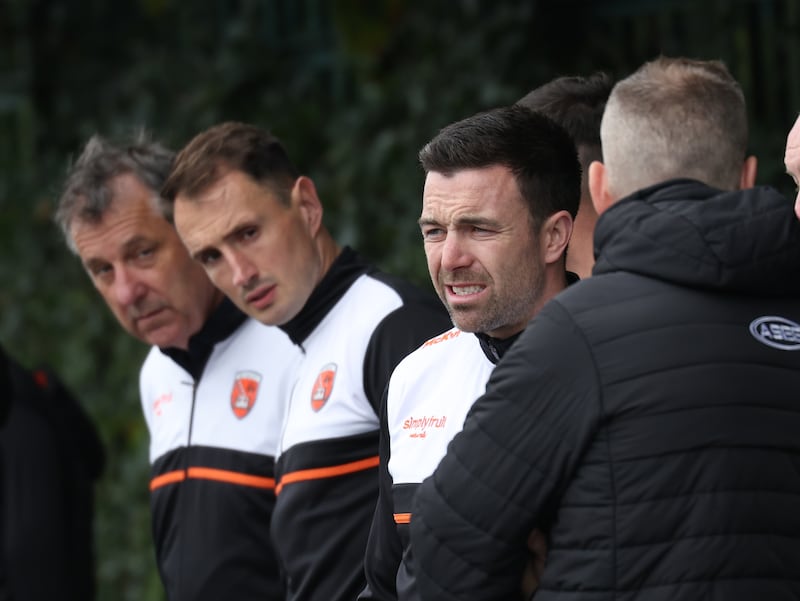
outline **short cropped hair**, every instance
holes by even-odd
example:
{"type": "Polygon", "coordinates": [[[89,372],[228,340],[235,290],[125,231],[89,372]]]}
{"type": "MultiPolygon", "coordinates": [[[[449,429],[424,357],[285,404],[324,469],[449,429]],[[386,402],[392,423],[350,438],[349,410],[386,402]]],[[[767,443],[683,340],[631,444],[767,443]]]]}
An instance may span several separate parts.
{"type": "Polygon", "coordinates": [[[141,131],[128,144],[116,145],[96,134],[89,139],[80,155],[69,168],[54,218],[64,235],[68,246],[73,252],[77,252],[70,230],[74,222],[99,223],[115,201],[109,184],[112,179],[123,174],[132,174],[153,191],[154,208],[160,211],[159,192],[170,171],[175,154],[159,143],[152,141],[148,133],[141,131]]]}
{"type": "Polygon", "coordinates": [[[580,199],[581,172],[574,143],[566,131],[549,118],[519,105],[514,105],[479,113],[445,127],[419,151],[419,159],[426,173],[435,172],[447,175],[466,169],[475,169],[499,165],[507,167],[513,174],[522,197],[527,202],[534,227],[538,227],[551,215],[560,210],[567,210],[574,219],[580,199]]]}
{"type": "Polygon", "coordinates": [[[678,58],[660,57],[645,64],[631,75],[616,84],[608,101],[601,128],[601,136],[610,192],[617,198],[628,195],[640,189],[674,178],[693,178],[711,186],[726,190],[737,190],[746,148],[748,134],[745,101],[741,88],[722,62],[714,60],[706,61],[678,58]]]}
{"type": "Polygon", "coordinates": [[[280,141],[268,131],[253,125],[237,122],[224,122],[208,129],[194,137],[177,155],[172,171],[162,189],[162,196],[171,206],[178,194],[185,195],[189,200],[206,190],[231,171],[241,171],[260,184],[269,188],[277,194],[280,200],[289,205],[289,191],[300,173],[292,163],[280,141]]]}
{"type": "Polygon", "coordinates": [[[600,134],[600,128],[605,106],[613,85],[612,77],[603,72],[596,72],[587,77],[577,76],[562,76],[535,88],[516,103],[548,116],[565,129],[572,138],[579,152],[582,169],[586,172],[591,161],[602,160],[602,152],[600,134]]]}

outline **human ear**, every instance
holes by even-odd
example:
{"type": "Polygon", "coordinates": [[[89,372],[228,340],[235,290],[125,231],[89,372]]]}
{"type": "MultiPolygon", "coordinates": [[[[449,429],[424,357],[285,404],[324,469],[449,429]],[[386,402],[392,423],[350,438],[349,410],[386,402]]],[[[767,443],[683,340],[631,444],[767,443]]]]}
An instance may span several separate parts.
{"type": "Polygon", "coordinates": [[[542,252],[543,256],[543,261],[547,264],[556,263],[562,259],[572,234],[573,228],[573,219],[567,211],[563,210],[555,213],[548,217],[541,229],[541,238],[543,242],[542,252]]]}
{"type": "Polygon", "coordinates": [[[291,193],[292,205],[297,207],[303,217],[308,229],[312,236],[318,232],[322,223],[322,216],[323,212],[322,205],[317,193],[315,185],[311,179],[306,176],[299,176],[294,184],[291,193]]]}
{"type": "Polygon", "coordinates": [[[742,171],[741,171],[739,187],[742,190],[748,189],[754,187],[757,173],[757,158],[751,154],[745,160],[742,166],[742,171]]]}
{"type": "Polygon", "coordinates": [[[597,214],[600,215],[613,204],[614,200],[609,190],[607,169],[603,163],[599,161],[594,161],[589,165],[588,176],[589,176],[588,183],[593,205],[597,214]]]}

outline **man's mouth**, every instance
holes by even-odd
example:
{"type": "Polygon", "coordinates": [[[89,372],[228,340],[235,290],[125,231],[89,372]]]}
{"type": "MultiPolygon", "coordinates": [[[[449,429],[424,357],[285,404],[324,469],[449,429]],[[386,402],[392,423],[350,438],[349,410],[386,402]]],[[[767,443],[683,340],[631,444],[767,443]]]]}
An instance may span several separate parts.
{"type": "Polygon", "coordinates": [[[163,306],[157,306],[159,307],[147,308],[143,311],[138,311],[134,318],[137,321],[144,321],[152,318],[156,316],[162,312],[166,308],[163,306]]]}
{"type": "Polygon", "coordinates": [[[483,289],[483,286],[475,285],[469,286],[450,286],[451,290],[455,295],[460,296],[466,295],[475,294],[479,292],[483,289]]]}
{"type": "Polygon", "coordinates": [[[275,285],[270,286],[260,287],[258,289],[246,295],[245,302],[260,310],[265,308],[273,302],[274,298],[275,285]]]}

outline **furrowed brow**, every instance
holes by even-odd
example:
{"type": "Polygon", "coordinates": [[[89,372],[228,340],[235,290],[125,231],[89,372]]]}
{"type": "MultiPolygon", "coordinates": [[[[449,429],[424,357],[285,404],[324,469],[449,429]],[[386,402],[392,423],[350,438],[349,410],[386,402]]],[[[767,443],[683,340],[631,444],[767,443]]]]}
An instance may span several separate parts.
{"type": "Polygon", "coordinates": [[[430,217],[420,217],[418,220],[418,225],[422,227],[422,226],[431,225],[439,225],[438,221],[430,217]]]}
{"type": "Polygon", "coordinates": [[[454,224],[458,226],[470,225],[471,226],[478,226],[499,227],[499,221],[482,216],[474,215],[462,215],[454,220],[454,224]]]}

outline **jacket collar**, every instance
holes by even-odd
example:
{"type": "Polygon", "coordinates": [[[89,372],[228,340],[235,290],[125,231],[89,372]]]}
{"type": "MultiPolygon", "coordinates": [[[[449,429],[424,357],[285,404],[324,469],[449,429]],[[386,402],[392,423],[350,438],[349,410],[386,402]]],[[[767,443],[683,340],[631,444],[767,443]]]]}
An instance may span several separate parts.
{"type": "Polygon", "coordinates": [[[314,289],[300,312],[292,319],[279,327],[290,337],[294,344],[302,346],[302,344],[337,303],[358,277],[368,272],[371,267],[351,247],[344,247],[322,279],[314,289]]]}
{"type": "MultiPolygon", "coordinates": [[[[480,346],[488,360],[496,365],[499,361],[518,338],[522,332],[520,332],[504,339],[494,338],[484,333],[476,333],[475,335],[478,339],[480,346]]],[[[566,271],[567,286],[579,281],[578,275],[572,272],[566,271]]]]}
{"type": "Polygon", "coordinates": [[[800,223],[794,215],[792,203],[771,187],[763,186],[745,190],[721,191],[694,180],[680,179],[665,182],[642,190],[614,204],[599,217],[594,234],[596,262],[593,275],[620,272],[632,273],[691,288],[760,296],[783,296],[800,294],[800,279],[794,276],[800,269],[800,223]]]}
{"type": "Polygon", "coordinates": [[[187,371],[195,381],[199,379],[210,356],[217,343],[228,338],[247,318],[226,296],[223,299],[210,315],[200,330],[190,338],[187,350],[172,347],[159,349],[166,355],[187,371]]]}

